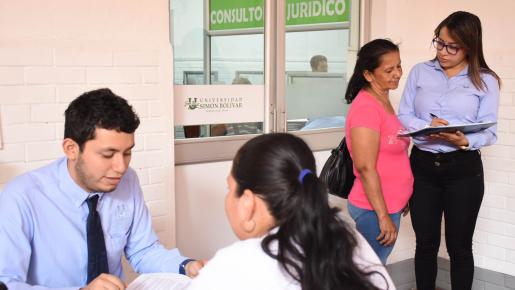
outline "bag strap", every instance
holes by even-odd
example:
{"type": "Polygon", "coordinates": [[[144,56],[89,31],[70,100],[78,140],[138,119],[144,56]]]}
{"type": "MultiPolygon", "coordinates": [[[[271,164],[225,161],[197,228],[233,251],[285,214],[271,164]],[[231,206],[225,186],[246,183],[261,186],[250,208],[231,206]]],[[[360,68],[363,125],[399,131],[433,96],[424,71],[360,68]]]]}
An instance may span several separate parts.
{"type": "Polygon", "coordinates": [[[338,149],[336,150],[341,151],[345,148],[343,147],[346,147],[346,137],[343,137],[340,143],[337,148],[334,149],[338,149]]]}

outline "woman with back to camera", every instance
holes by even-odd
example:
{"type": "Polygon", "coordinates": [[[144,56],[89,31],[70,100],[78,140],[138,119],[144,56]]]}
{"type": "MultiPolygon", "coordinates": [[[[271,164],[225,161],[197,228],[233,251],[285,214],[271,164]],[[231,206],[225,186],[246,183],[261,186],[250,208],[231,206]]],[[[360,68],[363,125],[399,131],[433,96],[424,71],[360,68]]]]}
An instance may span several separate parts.
{"type": "Polygon", "coordinates": [[[357,229],[366,239],[384,264],[392,250],[398,234],[400,223],[401,214],[405,209],[412,192],[413,178],[410,167],[407,151],[409,144],[409,139],[396,137],[402,127],[389,100],[389,91],[397,88],[402,72],[400,56],[398,46],[386,39],[376,39],[366,44],[360,49],[353,74],[349,82],[345,96],[348,103],[352,103],[347,116],[345,132],[347,137],[346,141],[353,160],[356,178],[350,193],[347,206],[351,217],[355,220],[357,229]]]}
{"type": "Polygon", "coordinates": [[[234,159],[232,169],[227,179],[228,187],[225,204],[228,220],[239,241],[219,251],[207,264],[189,286],[188,290],[209,289],[224,289],[228,290],[245,289],[300,289],[305,290],[368,289],[395,289],[385,269],[365,241],[348,227],[344,221],[337,216],[338,209],[330,208],[325,187],[316,175],[315,159],[309,147],[299,138],[286,133],[274,133],[259,136],[252,139],[240,148],[234,159]]]}
{"type": "MultiPolygon", "coordinates": [[[[412,224],[416,235],[415,271],[418,290],[435,289],[435,281],[437,273],[437,255],[440,243],[442,212],[445,217],[445,238],[451,264],[451,281],[452,289],[471,289],[473,280],[474,266],[472,250],[472,239],[479,210],[484,192],[483,168],[479,149],[496,141],[496,126],[476,133],[464,134],[460,132],[434,134],[428,137],[415,137],[410,159],[415,180],[413,197],[410,202],[412,224]]],[[[407,129],[415,130],[430,126],[435,126],[493,121],[497,121],[500,79],[487,65],[483,56],[481,24],[478,16],[462,11],[451,14],[436,27],[432,42],[436,50],[436,57],[432,60],[417,64],[410,72],[399,108],[399,118],[407,129]]]]}

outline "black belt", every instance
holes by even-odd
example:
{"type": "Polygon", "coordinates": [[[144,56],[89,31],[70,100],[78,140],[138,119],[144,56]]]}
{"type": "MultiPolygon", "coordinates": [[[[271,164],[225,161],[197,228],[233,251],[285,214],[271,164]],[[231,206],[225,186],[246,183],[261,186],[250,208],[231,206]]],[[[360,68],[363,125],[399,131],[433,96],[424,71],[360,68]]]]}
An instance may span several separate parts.
{"type": "Polygon", "coordinates": [[[472,155],[480,155],[480,150],[459,150],[448,152],[442,153],[444,152],[434,153],[426,151],[420,149],[415,146],[413,146],[412,152],[425,158],[429,159],[433,162],[435,166],[439,166],[443,163],[448,163],[453,161],[457,159],[468,157],[472,155]]]}

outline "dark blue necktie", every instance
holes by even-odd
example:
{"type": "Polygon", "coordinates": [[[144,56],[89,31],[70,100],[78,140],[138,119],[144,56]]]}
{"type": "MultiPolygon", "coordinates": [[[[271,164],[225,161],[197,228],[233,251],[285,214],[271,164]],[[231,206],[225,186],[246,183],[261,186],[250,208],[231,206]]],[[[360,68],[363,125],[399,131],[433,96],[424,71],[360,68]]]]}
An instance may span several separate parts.
{"type": "Polygon", "coordinates": [[[94,195],[86,200],[89,209],[89,213],[87,219],[87,235],[88,257],[88,273],[87,282],[88,284],[102,273],[109,273],[106,248],[100,217],[96,209],[99,197],[98,195],[94,195]]]}

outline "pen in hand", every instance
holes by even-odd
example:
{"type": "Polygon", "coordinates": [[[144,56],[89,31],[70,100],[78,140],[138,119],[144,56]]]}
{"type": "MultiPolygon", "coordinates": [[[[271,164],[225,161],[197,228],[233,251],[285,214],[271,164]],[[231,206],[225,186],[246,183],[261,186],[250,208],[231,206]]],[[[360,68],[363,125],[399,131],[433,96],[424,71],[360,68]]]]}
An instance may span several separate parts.
{"type": "Polygon", "coordinates": [[[432,119],[439,118],[438,116],[432,113],[429,113],[429,114],[432,119]]]}
{"type": "Polygon", "coordinates": [[[430,116],[432,120],[430,126],[434,126],[432,127],[439,126],[444,126],[449,124],[449,122],[443,119],[442,119],[436,115],[432,113],[429,113],[430,116]]]}

